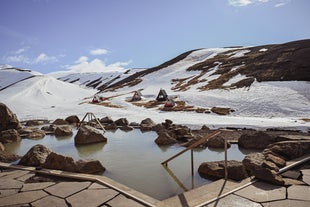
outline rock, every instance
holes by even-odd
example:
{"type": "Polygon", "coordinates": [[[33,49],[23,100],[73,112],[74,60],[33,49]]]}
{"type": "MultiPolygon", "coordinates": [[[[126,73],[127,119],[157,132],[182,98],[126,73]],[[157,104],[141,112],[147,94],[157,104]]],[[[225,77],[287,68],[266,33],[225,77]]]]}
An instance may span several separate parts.
{"type": "Polygon", "coordinates": [[[283,159],[272,154],[268,154],[266,155],[265,156],[266,160],[269,161],[273,162],[275,164],[280,168],[284,167],[285,165],[286,167],[286,161],[283,159]]]}
{"type": "Polygon", "coordinates": [[[62,119],[57,119],[52,123],[55,125],[68,125],[69,124],[66,120],[62,119]]]}
{"type": "Polygon", "coordinates": [[[9,129],[17,129],[21,128],[21,125],[15,114],[4,104],[2,103],[0,103],[0,132],[9,129]]]}
{"type": "Polygon", "coordinates": [[[1,131],[0,134],[0,142],[4,143],[8,143],[17,142],[21,141],[21,138],[17,130],[13,129],[7,129],[9,130],[1,131]]]}
{"type": "Polygon", "coordinates": [[[34,120],[30,120],[26,122],[25,126],[36,126],[41,125],[44,123],[42,121],[34,120]]]}
{"type": "Polygon", "coordinates": [[[165,129],[164,125],[162,124],[156,124],[153,128],[154,131],[159,132],[165,129]]]}
{"type": "MultiPolygon", "coordinates": [[[[205,178],[215,180],[213,179],[225,178],[225,166],[224,161],[216,161],[214,162],[205,162],[200,165],[198,169],[200,176],[205,178]]],[[[244,179],[248,177],[247,173],[241,161],[230,160],[228,161],[227,162],[227,166],[228,178],[231,179],[239,181],[244,179]]]]}
{"type": "Polygon", "coordinates": [[[125,118],[121,118],[117,120],[116,119],[115,124],[118,126],[125,126],[129,124],[128,120],[125,118]]]}
{"type": "Polygon", "coordinates": [[[140,126],[139,123],[135,122],[131,122],[130,124],[129,122],[129,126],[136,128],[140,126]]]}
{"type": "Polygon", "coordinates": [[[208,126],[204,125],[201,127],[201,130],[206,131],[210,131],[210,128],[208,126]]]}
{"type": "Polygon", "coordinates": [[[46,159],[51,152],[52,151],[48,148],[40,144],[33,146],[21,159],[19,162],[20,165],[31,166],[42,166],[44,163],[46,159]]]}
{"type": "Polygon", "coordinates": [[[25,138],[34,139],[39,139],[44,138],[46,134],[45,133],[44,131],[39,129],[40,128],[34,128],[26,127],[21,129],[20,128],[19,132],[21,135],[27,137],[25,138]]]}
{"type": "Polygon", "coordinates": [[[18,156],[18,155],[6,152],[1,152],[0,150],[0,162],[9,163],[17,161],[19,158],[20,160],[20,156],[18,156]]]}
{"type": "Polygon", "coordinates": [[[155,125],[156,125],[155,122],[154,122],[149,118],[145,118],[147,119],[142,120],[140,124],[140,129],[143,131],[148,131],[152,130],[155,125]]]}
{"type": "Polygon", "coordinates": [[[35,130],[31,133],[29,134],[27,138],[32,139],[40,139],[44,138],[46,134],[45,133],[43,130],[38,129],[36,130],[35,130]]]}
{"type": "Polygon", "coordinates": [[[41,130],[49,132],[54,132],[56,130],[56,126],[53,124],[52,124],[48,126],[43,126],[41,129],[41,130]]]}
{"type": "Polygon", "coordinates": [[[72,115],[68,117],[64,120],[66,121],[70,124],[79,123],[80,121],[79,117],[75,115],[72,115]]]}
{"type": "Polygon", "coordinates": [[[74,139],[75,140],[75,144],[79,145],[88,144],[94,143],[105,142],[107,141],[107,137],[106,139],[102,133],[101,133],[96,129],[90,126],[86,125],[82,125],[79,129],[74,139]]]}
{"type": "Polygon", "coordinates": [[[60,127],[56,127],[55,134],[56,137],[63,136],[71,136],[73,133],[72,128],[69,126],[58,126],[60,127]]]}
{"type": "Polygon", "coordinates": [[[156,144],[161,145],[168,145],[177,143],[176,139],[175,139],[171,136],[167,130],[163,130],[156,133],[158,133],[158,136],[156,140],[155,141],[156,144]]]}
{"type": "Polygon", "coordinates": [[[1,141],[0,144],[0,152],[5,150],[5,148],[3,144],[2,143],[1,141]]]}
{"type": "Polygon", "coordinates": [[[277,141],[276,138],[276,137],[271,136],[266,133],[259,131],[261,132],[251,133],[252,134],[247,133],[240,136],[238,143],[239,147],[241,147],[247,149],[265,149],[268,145],[273,143],[277,141]]]}
{"type": "Polygon", "coordinates": [[[107,116],[103,118],[99,121],[103,124],[110,124],[114,123],[113,119],[110,117],[107,116]]]}
{"type": "Polygon", "coordinates": [[[264,150],[265,154],[267,152],[272,152],[276,154],[278,154],[282,156],[287,160],[289,160],[300,157],[306,154],[309,154],[310,152],[310,140],[298,140],[294,141],[288,141],[278,142],[270,145],[264,150]]]}
{"type": "Polygon", "coordinates": [[[229,113],[233,111],[229,108],[217,107],[212,107],[211,110],[212,112],[217,114],[220,115],[226,115],[231,114],[229,113]]]}
{"type": "MultiPolygon", "coordinates": [[[[207,140],[207,146],[213,148],[220,148],[224,149],[225,147],[225,140],[221,134],[216,136],[210,138],[210,139],[207,140]]],[[[231,146],[231,145],[228,141],[227,143],[227,148],[230,148],[231,146]]]]}
{"type": "Polygon", "coordinates": [[[261,153],[253,153],[246,155],[242,162],[245,168],[249,174],[254,176],[259,179],[278,185],[282,185],[285,183],[284,182],[281,176],[277,174],[278,173],[274,170],[266,167],[265,156],[261,153]]]}
{"type": "Polygon", "coordinates": [[[264,160],[262,164],[262,168],[263,167],[273,170],[277,172],[279,171],[279,167],[277,165],[270,161],[264,160]]]}
{"type": "Polygon", "coordinates": [[[77,172],[81,173],[94,174],[102,173],[106,170],[105,169],[100,162],[101,161],[95,160],[79,160],[75,162],[76,166],[77,172]]]}
{"type": "Polygon", "coordinates": [[[110,124],[104,126],[105,130],[116,130],[118,128],[116,124],[114,122],[110,124]]]}
{"type": "Polygon", "coordinates": [[[120,129],[124,131],[129,131],[133,130],[133,127],[126,125],[128,126],[121,126],[120,129]]]}
{"type": "Polygon", "coordinates": [[[52,152],[47,156],[47,157],[42,167],[45,168],[59,170],[67,171],[72,172],[77,172],[77,168],[75,164],[74,159],[71,157],[65,156],[52,152]]]}

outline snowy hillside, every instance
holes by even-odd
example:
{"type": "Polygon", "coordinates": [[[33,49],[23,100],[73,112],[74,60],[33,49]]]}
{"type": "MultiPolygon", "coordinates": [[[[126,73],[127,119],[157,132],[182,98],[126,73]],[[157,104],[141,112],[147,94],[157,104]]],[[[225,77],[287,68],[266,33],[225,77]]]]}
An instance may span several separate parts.
{"type": "Polygon", "coordinates": [[[22,119],[32,116],[48,117],[49,119],[64,118],[70,115],[77,115],[81,118],[88,112],[93,112],[98,117],[110,116],[114,119],[125,117],[131,122],[139,122],[148,117],[158,123],[169,119],[178,124],[183,124],[195,127],[200,127],[205,124],[211,127],[236,127],[269,128],[280,127],[310,131],[310,96],[309,53],[304,51],[309,51],[308,42],[300,44],[306,48],[301,48],[296,43],[290,44],[253,47],[225,48],[201,49],[187,52],[156,67],[144,70],[132,70],[124,73],[76,74],[66,74],[40,75],[30,71],[14,70],[0,70],[0,87],[0,100],[6,104],[22,119]],[[160,102],[155,101],[158,93],[161,88],[166,90],[167,94],[177,104],[173,107],[164,107],[166,101],[160,102]],[[141,91],[142,99],[138,101],[130,101],[135,91],[141,91]],[[91,103],[95,94],[105,100],[98,103],[91,103]],[[226,115],[218,115],[214,108],[226,110],[226,115]],[[101,87],[101,91],[92,89],[101,87]]]}
{"type": "Polygon", "coordinates": [[[137,72],[143,70],[141,69],[128,69],[127,71],[121,72],[117,71],[113,72],[104,72],[98,73],[100,72],[86,73],[80,73],[60,72],[56,72],[48,74],[49,75],[54,77],[65,82],[72,83],[74,83],[81,86],[92,88],[100,90],[103,90],[110,85],[123,79],[137,72]]]}

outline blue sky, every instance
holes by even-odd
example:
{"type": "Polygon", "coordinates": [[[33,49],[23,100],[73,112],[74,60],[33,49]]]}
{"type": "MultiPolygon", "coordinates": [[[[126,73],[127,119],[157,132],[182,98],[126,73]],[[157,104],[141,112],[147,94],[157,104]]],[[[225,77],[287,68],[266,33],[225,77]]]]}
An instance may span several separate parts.
{"type": "Polygon", "coordinates": [[[200,48],[235,46],[252,46],[266,44],[282,43],[302,39],[310,39],[310,0],[305,0],[0,0],[0,64],[8,64],[16,67],[27,68],[44,73],[62,70],[70,70],[80,72],[121,70],[125,68],[146,68],[158,65],[188,50],[200,48]]]}

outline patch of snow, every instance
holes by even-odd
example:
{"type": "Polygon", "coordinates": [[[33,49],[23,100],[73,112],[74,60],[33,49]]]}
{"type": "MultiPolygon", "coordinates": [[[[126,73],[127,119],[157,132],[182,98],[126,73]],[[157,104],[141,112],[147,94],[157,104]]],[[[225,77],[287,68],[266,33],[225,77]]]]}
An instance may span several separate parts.
{"type": "Polygon", "coordinates": [[[228,54],[226,54],[230,56],[230,58],[236,58],[244,56],[245,54],[251,52],[251,50],[247,49],[243,50],[238,50],[228,54]]]}
{"type": "Polygon", "coordinates": [[[232,84],[237,83],[237,82],[242,80],[248,77],[244,76],[246,75],[237,74],[237,75],[230,79],[230,80],[223,84],[223,86],[230,86],[232,84]]]}
{"type": "Polygon", "coordinates": [[[269,49],[265,48],[263,48],[258,51],[260,52],[265,52],[269,49]]]}

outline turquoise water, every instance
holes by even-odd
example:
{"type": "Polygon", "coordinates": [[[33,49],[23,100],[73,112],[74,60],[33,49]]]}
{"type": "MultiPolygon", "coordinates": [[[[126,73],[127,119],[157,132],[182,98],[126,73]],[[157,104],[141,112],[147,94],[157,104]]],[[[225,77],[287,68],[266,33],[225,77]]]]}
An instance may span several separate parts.
{"type": "MultiPolygon", "coordinates": [[[[197,171],[199,166],[202,162],[224,160],[224,150],[197,149],[193,151],[194,163],[194,174],[193,179],[191,173],[191,155],[190,150],[168,163],[168,167],[177,179],[179,183],[169,174],[161,164],[165,160],[184,149],[184,148],[177,145],[163,147],[159,147],[154,141],[157,137],[156,132],[143,132],[135,128],[135,130],[128,132],[117,130],[113,132],[109,131],[104,134],[108,139],[107,143],[101,143],[83,146],[75,146],[74,143],[75,130],[73,136],[58,138],[53,135],[48,135],[44,138],[39,140],[22,139],[22,141],[17,143],[5,144],[6,150],[19,155],[23,155],[33,146],[37,144],[42,144],[57,153],[72,157],[76,160],[81,159],[94,159],[99,160],[106,169],[103,175],[143,193],[160,200],[176,195],[182,192],[186,189],[190,189],[211,182],[200,177],[197,171]]],[[[233,145],[228,151],[228,159],[242,160],[247,152],[239,150],[237,145],[233,145]]]]}

